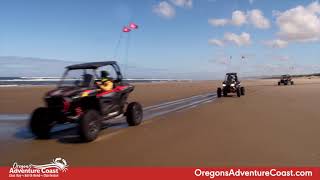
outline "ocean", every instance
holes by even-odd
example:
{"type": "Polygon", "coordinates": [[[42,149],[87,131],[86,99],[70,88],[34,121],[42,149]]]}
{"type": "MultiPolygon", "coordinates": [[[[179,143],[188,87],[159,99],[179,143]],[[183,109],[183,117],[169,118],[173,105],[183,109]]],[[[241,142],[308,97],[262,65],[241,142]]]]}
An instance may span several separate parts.
{"type": "MultiPolygon", "coordinates": [[[[60,81],[60,77],[0,77],[0,87],[22,86],[35,86],[56,85],[60,81]]],[[[144,83],[162,82],[177,81],[192,81],[188,79],[151,79],[135,78],[131,78],[129,79],[124,79],[124,81],[131,83],[139,83],[137,82],[144,83]]],[[[68,79],[64,82],[72,83],[77,79],[68,79]]]]}

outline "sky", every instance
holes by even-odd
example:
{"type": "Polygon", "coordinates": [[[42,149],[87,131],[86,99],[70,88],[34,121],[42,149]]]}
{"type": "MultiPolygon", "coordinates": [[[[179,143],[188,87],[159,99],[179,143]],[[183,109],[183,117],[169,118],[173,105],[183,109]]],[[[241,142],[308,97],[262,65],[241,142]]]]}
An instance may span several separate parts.
{"type": "Polygon", "coordinates": [[[174,78],[184,78],[207,79],[218,77],[229,71],[235,71],[245,76],[259,75],[312,73],[320,71],[320,64],[318,56],[320,35],[320,2],[311,0],[186,0],[115,0],[0,0],[0,56],[30,57],[37,58],[81,62],[115,59],[122,64],[127,64],[137,67],[148,68],[152,71],[145,71],[150,74],[154,70],[154,77],[163,77],[163,73],[174,78]],[[123,33],[122,28],[131,22],[137,24],[139,28],[128,33],[123,33]]]}

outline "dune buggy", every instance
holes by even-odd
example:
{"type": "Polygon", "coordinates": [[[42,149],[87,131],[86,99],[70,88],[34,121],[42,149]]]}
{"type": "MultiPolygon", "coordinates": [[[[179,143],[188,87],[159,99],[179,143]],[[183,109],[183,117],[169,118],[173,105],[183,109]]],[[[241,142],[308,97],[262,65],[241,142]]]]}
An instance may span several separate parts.
{"type": "Polygon", "coordinates": [[[237,73],[227,73],[223,82],[223,87],[221,88],[220,86],[217,90],[217,95],[218,97],[222,97],[222,94],[225,98],[228,94],[229,93],[236,93],[239,98],[241,95],[245,95],[245,88],[241,86],[241,84],[239,80],[238,81],[237,73]]]}
{"type": "Polygon", "coordinates": [[[137,102],[127,103],[128,95],[134,90],[134,86],[122,81],[122,75],[119,67],[115,61],[108,61],[104,62],[93,62],[68,66],[61,80],[56,89],[48,92],[45,96],[46,107],[37,108],[32,114],[29,126],[34,135],[39,138],[49,138],[51,128],[56,124],[71,123],[78,123],[79,133],[82,140],[87,142],[95,140],[97,137],[102,125],[102,121],[111,119],[121,115],[125,115],[127,122],[130,126],[138,125],[142,122],[143,114],[142,106],[137,102]],[[97,75],[97,70],[105,70],[109,68],[113,75],[113,89],[108,91],[102,91],[97,85],[101,78],[97,75]]]}
{"type": "Polygon", "coordinates": [[[280,80],[278,82],[279,87],[281,84],[286,85],[294,85],[294,81],[292,80],[291,76],[287,74],[288,75],[282,75],[280,80]]]}

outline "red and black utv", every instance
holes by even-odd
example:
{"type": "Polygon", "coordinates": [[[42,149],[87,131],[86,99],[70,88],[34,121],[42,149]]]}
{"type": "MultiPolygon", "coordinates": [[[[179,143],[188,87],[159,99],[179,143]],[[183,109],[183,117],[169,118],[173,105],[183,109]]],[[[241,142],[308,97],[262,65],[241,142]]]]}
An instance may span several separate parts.
{"type": "Polygon", "coordinates": [[[134,86],[122,81],[122,75],[119,67],[115,61],[108,61],[104,62],[93,62],[68,66],[57,88],[48,92],[45,96],[46,107],[37,108],[32,114],[30,122],[30,128],[34,135],[39,138],[49,138],[51,129],[55,124],[72,123],[79,123],[79,135],[83,141],[92,141],[96,139],[101,128],[102,121],[111,119],[121,115],[126,115],[127,123],[131,126],[139,125],[142,121],[143,117],[143,113],[142,106],[136,102],[127,103],[128,95],[134,90],[134,86]],[[113,82],[113,89],[108,91],[102,91],[97,85],[101,79],[97,73],[100,70],[108,70],[114,77],[109,79],[113,82]]]}

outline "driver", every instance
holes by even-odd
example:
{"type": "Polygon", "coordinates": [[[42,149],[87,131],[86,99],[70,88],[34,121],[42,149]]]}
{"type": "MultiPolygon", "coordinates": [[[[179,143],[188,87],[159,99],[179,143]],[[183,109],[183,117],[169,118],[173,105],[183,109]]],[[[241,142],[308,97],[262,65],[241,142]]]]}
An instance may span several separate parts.
{"type": "Polygon", "coordinates": [[[230,82],[234,82],[234,76],[230,75],[229,77],[228,75],[228,81],[230,82]]]}
{"type": "Polygon", "coordinates": [[[101,71],[101,82],[97,82],[97,84],[101,90],[106,91],[112,90],[113,88],[113,83],[111,79],[109,77],[109,73],[106,71],[101,71]]]}
{"type": "Polygon", "coordinates": [[[91,82],[93,78],[94,77],[90,74],[83,74],[83,83],[82,81],[81,86],[85,87],[89,87],[91,82]]]}

